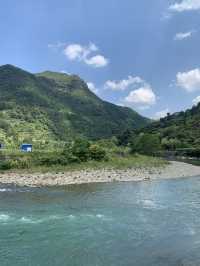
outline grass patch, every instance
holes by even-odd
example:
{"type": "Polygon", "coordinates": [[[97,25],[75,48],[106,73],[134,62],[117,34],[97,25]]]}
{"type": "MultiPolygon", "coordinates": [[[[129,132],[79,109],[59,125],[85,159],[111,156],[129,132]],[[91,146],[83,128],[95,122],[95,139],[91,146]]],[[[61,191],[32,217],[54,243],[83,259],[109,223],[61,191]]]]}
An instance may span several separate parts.
{"type": "Polygon", "coordinates": [[[169,163],[165,160],[160,158],[141,155],[129,155],[125,157],[115,156],[111,157],[108,161],[95,161],[91,160],[86,162],[78,163],[72,163],[68,165],[64,166],[57,164],[58,165],[46,166],[30,166],[29,168],[25,169],[12,169],[11,171],[19,172],[34,173],[38,172],[39,173],[45,173],[49,172],[53,173],[60,172],[79,171],[84,170],[89,170],[110,169],[119,169],[123,170],[134,168],[146,168],[163,167],[167,165],[169,163]]]}

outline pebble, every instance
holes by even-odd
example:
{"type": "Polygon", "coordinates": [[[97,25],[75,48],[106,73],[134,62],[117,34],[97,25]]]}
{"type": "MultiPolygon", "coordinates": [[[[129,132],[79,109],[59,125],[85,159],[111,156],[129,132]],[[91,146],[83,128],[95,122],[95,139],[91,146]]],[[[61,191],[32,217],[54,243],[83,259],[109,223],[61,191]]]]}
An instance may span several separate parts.
{"type": "Polygon", "coordinates": [[[172,162],[172,163],[163,168],[140,168],[134,168],[122,170],[109,169],[91,170],[85,170],[62,173],[49,173],[43,174],[37,173],[30,175],[26,175],[23,171],[23,175],[19,173],[11,173],[5,172],[0,174],[1,183],[9,184],[13,183],[17,185],[28,186],[47,186],[75,184],[86,183],[98,182],[133,181],[138,181],[142,180],[147,181],[153,179],[158,179],[175,178],[196,176],[200,176],[200,166],[195,166],[180,162],[172,162]]]}

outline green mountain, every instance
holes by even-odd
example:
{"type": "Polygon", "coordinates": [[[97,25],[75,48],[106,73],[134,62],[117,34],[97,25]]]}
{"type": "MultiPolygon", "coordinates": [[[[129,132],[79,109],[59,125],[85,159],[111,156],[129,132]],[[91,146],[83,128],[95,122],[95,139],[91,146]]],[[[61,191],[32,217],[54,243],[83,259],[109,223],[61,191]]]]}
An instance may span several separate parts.
{"type": "Polygon", "coordinates": [[[86,83],[77,76],[51,72],[47,71],[39,74],[32,74],[11,65],[5,65],[0,67],[0,142],[8,144],[18,144],[22,142],[47,143],[57,141],[65,141],[72,137],[81,135],[92,139],[107,138],[120,134],[125,130],[139,128],[147,124],[150,121],[129,108],[120,107],[102,100],[89,90],[86,83]]]}
{"type": "Polygon", "coordinates": [[[184,112],[180,112],[170,115],[169,113],[167,117],[159,119],[161,120],[150,124],[141,131],[147,133],[154,133],[158,134],[159,133],[163,147],[171,149],[180,148],[200,148],[200,102],[197,106],[193,106],[192,108],[187,110],[184,112]]]}

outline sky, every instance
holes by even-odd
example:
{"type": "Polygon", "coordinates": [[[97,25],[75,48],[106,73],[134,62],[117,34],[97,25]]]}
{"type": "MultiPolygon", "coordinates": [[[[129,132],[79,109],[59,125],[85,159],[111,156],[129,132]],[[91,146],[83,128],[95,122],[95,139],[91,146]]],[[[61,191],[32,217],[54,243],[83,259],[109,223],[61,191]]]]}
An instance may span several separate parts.
{"type": "Polygon", "coordinates": [[[12,64],[33,73],[49,70],[71,74],[77,74],[87,82],[90,89],[103,99],[122,106],[128,106],[145,116],[157,119],[171,113],[187,109],[198,103],[200,98],[200,0],[108,0],[16,0],[6,0],[1,3],[0,12],[0,30],[1,34],[0,65],[7,64],[12,64]]]}

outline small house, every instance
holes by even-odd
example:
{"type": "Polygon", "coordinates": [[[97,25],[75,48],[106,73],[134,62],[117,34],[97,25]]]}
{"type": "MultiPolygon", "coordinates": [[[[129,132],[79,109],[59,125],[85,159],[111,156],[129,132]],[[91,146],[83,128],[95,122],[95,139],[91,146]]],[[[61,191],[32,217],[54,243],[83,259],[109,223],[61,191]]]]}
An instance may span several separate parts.
{"type": "Polygon", "coordinates": [[[21,147],[21,151],[26,152],[32,152],[32,144],[22,144],[21,147]]]}

